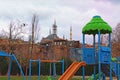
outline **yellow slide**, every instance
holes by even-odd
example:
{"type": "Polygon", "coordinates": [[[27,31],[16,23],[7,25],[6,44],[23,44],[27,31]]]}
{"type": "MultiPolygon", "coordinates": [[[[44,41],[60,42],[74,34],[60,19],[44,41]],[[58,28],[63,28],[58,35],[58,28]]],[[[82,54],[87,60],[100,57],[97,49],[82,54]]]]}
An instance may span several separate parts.
{"type": "Polygon", "coordinates": [[[70,66],[63,74],[59,79],[60,80],[69,80],[78,70],[81,66],[86,66],[86,63],[84,62],[73,62],[70,66]]]}

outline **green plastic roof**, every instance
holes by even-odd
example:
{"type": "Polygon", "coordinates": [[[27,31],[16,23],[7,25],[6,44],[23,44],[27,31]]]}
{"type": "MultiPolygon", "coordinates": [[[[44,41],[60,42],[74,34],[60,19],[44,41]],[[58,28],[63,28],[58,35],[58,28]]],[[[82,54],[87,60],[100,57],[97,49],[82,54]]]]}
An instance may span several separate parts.
{"type": "Polygon", "coordinates": [[[100,16],[95,16],[90,20],[92,21],[88,22],[84,27],[83,26],[82,33],[87,34],[98,34],[98,31],[102,32],[100,33],[102,34],[111,33],[112,31],[111,25],[110,27],[100,16]]]}

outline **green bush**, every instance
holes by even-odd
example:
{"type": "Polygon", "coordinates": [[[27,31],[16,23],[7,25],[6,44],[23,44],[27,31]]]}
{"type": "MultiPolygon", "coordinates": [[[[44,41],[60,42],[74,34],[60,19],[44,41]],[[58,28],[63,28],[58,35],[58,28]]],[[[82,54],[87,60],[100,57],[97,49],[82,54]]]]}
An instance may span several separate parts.
{"type": "Polygon", "coordinates": [[[0,55],[0,65],[3,65],[1,66],[0,67],[0,73],[1,75],[5,75],[7,73],[8,69],[8,65],[7,58],[5,57],[1,57],[0,55]]]}

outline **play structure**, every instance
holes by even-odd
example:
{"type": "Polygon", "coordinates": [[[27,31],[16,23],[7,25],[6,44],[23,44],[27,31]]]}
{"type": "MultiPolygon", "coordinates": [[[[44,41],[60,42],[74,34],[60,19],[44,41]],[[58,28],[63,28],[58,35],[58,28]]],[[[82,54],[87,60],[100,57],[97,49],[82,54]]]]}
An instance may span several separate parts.
{"type": "Polygon", "coordinates": [[[24,76],[24,74],[22,68],[14,54],[9,54],[5,52],[1,51],[0,52],[0,56],[7,57],[11,58],[10,59],[10,64],[9,65],[10,67],[8,73],[8,80],[10,80],[10,75],[12,66],[12,62],[15,61],[17,64],[22,75],[23,79],[23,80],[27,80],[26,79],[24,76]]]}
{"type": "MultiPolygon", "coordinates": [[[[104,73],[102,69],[102,65],[105,66],[107,65],[107,67],[103,67],[107,70],[108,67],[109,76],[109,80],[112,80],[112,75],[113,73],[116,77],[117,75],[117,80],[120,80],[120,58],[112,58],[111,51],[112,51],[111,48],[112,44],[111,39],[112,28],[99,16],[94,16],[91,20],[90,22],[89,22],[83,27],[82,32],[82,48],[73,48],[70,50],[71,58],[73,58],[77,60],[71,64],[68,69],[64,72],[64,60],[59,61],[53,60],[34,60],[30,59],[29,70],[29,80],[31,80],[32,70],[32,64],[33,62],[37,62],[38,64],[38,80],[40,80],[40,73],[41,67],[40,69],[41,63],[53,63],[53,67],[52,71],[53,73],[52,77],[53,76],[52,80],[54,80],[54,79],[56,72],[56,63],[62,63],[62,73],[64,73],[60,76],[59,80],[70,80],[71,77],[77,72],[80,67],[82,67],[82,80],[85,80],[85,66],[88,65],[93,65],[93,74],[90,75],[93,75],[89,77],[88,80],[106,80],[106,73],[104,73]],[[93,37],[93,45],[90,47],[86,47],[86,35],[92,35],[93,37]],[[108,36],[108,43],[105,45],[101,44],[101,34],[107,34],[108,36]],[[96,71],[96,65],[98,65],[98,71],[96,71]]],[[[24,74],[21,67],[16,58],[14,54],[8,54],[4,52],[0,52],[0,56],[10,57],[10,68],[8,76],[8,80],[10,80],[10,73],[12,65],[12,61],[15,60],[17,63],[19,67],[19,68],[24,80],[25,80],[24,74]]]]}
{"type": "Polygon", "coordinates": [[[52,76],[52,80],[55,80],[56,70],[56,63],[62,63],[61,67],[62,65],[62,75],[64,72],[64,60],[59,61],[55,60],[30,60],[29,69],[29,80],[33,80],[31,79],[32,71],[32,64],[33,62],[37,62],[38,64],[38,80],[40,80],[40,71],[41,69],[40,64],[43,63],[52,63],[53,65],[53,70],[52,68],[53,75],[52,76]]]}
{"type": "MultiPolygon", "coordinates": [[[[105,76],[107,75],[102,71],[102,67],[103,65],[106,70],[108,69],[106,68],[110,69],[107,71],[109,74],[109,80],[112,80],[112,74],[116,73],[115,74],[116,77],[117,75],[117,80],[120,80],[120,58],[114,58],[116,59],[112,60],[113,59],[111,53],[111,38],[112,28],[99,16],[94,16],[91,21],[86,24],[83,28],[82,30],[83,36],[82,45],[82,49],[76,48],[71,49],[71,57],[74,58],[79,61],[85,61],[87,65],[94,65],[93,69],[94,69],[93,73],[88,80],[106,80],[105,76]],[[85,37],[86,33],[88,35],[92,35],[93,37],[93,46],[91,47],[86,47],[85,37]],[[101,44],[101,34],[108,34],[108,41],[107,45],[105,45],[101,44]],[[99,73],[96,73],[96,65],[98,65],[98,70],[97,72],[99,73]],[[97,38],[97,43],[96,41],[97,38]]],[[[83,66],[83,71],[85,70],[83,66]]],[[[84,80],[84,76],[83,79],[84,80]]]]}
{"type": "MultiPolygon", "coordinates": [[[[61,67],[62,65],[62,75],[64,72],[64,60],[59,61],[55,60],[30,60],[29,69],[29,76],[28,80],[33,80],[31,79],[32,71],[32,63],[34,62],[38,62],[38,80],[40,80],[40,71],[41,67],[40,66],[41,62],[44,63],[53,63],[53,68],[52,71],[53,69],[52,73],[53,71],[52,80],[54,80],[56,72],[56,63],[62,63],[61,67]]],[[[14,54],[9,54],[5,52],[1,51],[0,52],[0,56],[7,57],[11,58],[10,59],[10,60],[9,64],[10,66],[8,74],[8,80],[10,80],[10,75],[12,66],[12,62],[15,61],[17,64],[22,75],[23,79],[23,80],[27,80],[26,79],[24,75],[24,73],[21,66],[18,61],[14,54]]]]}
{"type": "Polygon", "coordinates": [[[96,75],[95,77],[96,73],[96,68],[95,64],[98,64],[98,80],[101,80],[101,76],[100,73],[102,72],[101,69],[101,65],[108,64],[110,67],[109,72],[111,73],[109,74],[110,80],[112,80],[112,72],[111,57],[112,59],[111,54],[111,38],[112,28],[99,16],[94,16],[91,21],[86,24],[82,30],[83,36],[83,42],[82,46],[83,56],[82,54],[83,62],[84,60],[87,64],[88,65],[94,65],[94,69],[93,74],[94,72],[94,80],[96,80],[96,75]],[[94,36],[93,37],[93,47],[91,48],[86,48],[85,45],[86,44],[85,41],[85,36],[86,34],[94,36]],[[108,42],[107,46],[102,45],[101,42],[101,34],[108,34],[108,42]],[[98,40],[96,45],[96,35],[98,38],[97,38],[98,40]]]}
{"type": "MultiPolygon", "coordinates": [[[[102,77],[101,76],[101,71],[102,73],[101,67],[102,63],[103,65],[108,64],[110,68],[109,70],[109,74],[110,80],[112,80],[112,66],[111,61],[112,63],[111,58],[112,58],[111,53],[111,38],[112,28],[99,16],[94,16],[91,21],[86,24],[83,28],[82,31],[83,35],[83,39],[82,48],[80,52],[80,49],[74,49],[71,51],[75,53],[73,57],[77,58],[77,60],[86,62],[87,65],[94,65],[94,70],[93,72],[94,76],[94,80],[96,80],[97,79],[95,75],[96,75],[96,64],[98,64],[98,80],[104,79],[105,80],[105,74],[103,73],[104,74],[104,78],[102,77]],[[93,47],[86,47],[85,42],[85,36],[86,34],[94,36],[93,37],[93,47]],[[108,34],[108,42],[107,46],[102,45],[101,42],[101,34],[108,34]],[[97,45],[96,42],[96,36],[98,40],[97,41],[97,45]],[[78,53],[76,56],[76,52],[78,53]],[[83,53],[80,53],[81,51],[83,53]]],[[[82,67],[83,74],[82,77],[83,75],[83,80],[85,80],[85,67],[82,67]]],[[[76,72],[77,68],[78,70],[77,64],[75,64],[76,66],[74,70],[74,72],[76,72]]],[[[64,75],[63,73],[64,77],[66,73],[66,77],[69,77],[67,76],[71,74],[69,72],[67,75],[67,71],[64,75]]],[[[69,78],[64,78],[60,80],[67,80],[67,79],[69,80],[69,78]]],[[[70,72],[69,68],[65,71],[69,70],[70,72]]],[[[71,69],[71,66],[70,67],[70,68],[72,71],[73,69],[71,69]]],[[[72,73],[71,76],[73,75],[72,73]]]]}

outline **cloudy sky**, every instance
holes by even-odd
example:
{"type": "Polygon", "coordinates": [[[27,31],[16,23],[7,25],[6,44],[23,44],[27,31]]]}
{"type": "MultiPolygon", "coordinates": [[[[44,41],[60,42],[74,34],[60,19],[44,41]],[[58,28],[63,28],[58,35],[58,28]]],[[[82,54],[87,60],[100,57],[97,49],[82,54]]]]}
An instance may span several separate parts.
{"type": "MultiPolygon", "coordinates": [[[[81,42],[81,32],[83,27],[87,22],[91,20],[92,17],[96,15],[100,15],[106,22],[114,28],[120,21],[120,0],[0,0],[0,30],[4,29],[7,30],[8,30],[9,23],[14,20],[19,20],[28,24],[27,29],[31,27],[30,24],[32,16],[32,14],[37,13],[39,16],[39,26],[41,30],[40,33],[40,40],[42,37],[46,37],[49,33],[49,30],[52,29],[52,26],[54,22],[55,19],[56,21],[56,23],[58,27],[58,32],[57,30],[58,36],[63,37],[64,34],[65,36],[65,38],[69,39],[69,30],[71,25],[73,29],[73,39],[76,40],[80,40],[81,42]]],[[[25,37],[26,40],[27,36],[27,34],[25,37]]]]}

